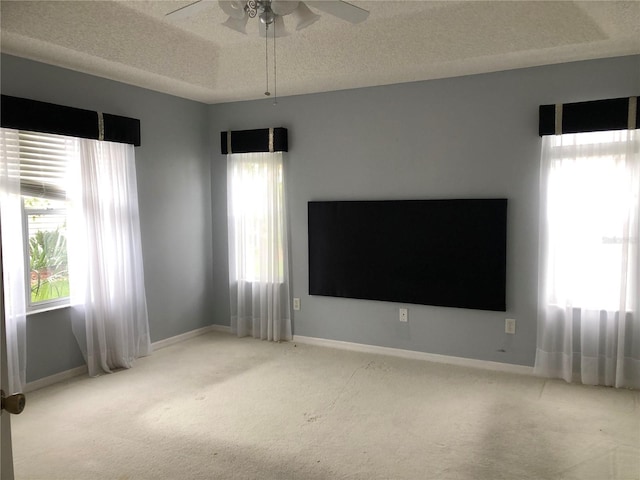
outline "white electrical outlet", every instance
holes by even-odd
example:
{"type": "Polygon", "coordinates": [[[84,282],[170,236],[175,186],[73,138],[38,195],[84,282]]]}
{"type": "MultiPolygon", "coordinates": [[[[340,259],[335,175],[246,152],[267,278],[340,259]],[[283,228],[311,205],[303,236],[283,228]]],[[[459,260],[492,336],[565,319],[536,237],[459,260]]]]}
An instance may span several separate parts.
{"type": "Polygon", "coordinates": [[[404,308],[400,308],[399,311],[399,321],[402,322],[408,322],[408,309],[404,308]]]}
{"type": "Polygon", "coordinates": [[[300,298],[293,298],[293,308],[295,311],[299,311],[300,309],[300,298]]]}
{"type": "Polygon", "coordinates": [[[510,334],[515,334],[516,332],[516,320],[514,319],[509,319],[509,318],[505,320],[505,333],[510,334]]]}

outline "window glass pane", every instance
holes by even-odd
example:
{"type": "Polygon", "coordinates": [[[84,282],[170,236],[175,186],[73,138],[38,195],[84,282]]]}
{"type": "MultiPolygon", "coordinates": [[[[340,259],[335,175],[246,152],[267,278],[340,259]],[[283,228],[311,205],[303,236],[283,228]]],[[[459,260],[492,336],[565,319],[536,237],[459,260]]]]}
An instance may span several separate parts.
{"type": "Polygon", "coordinates": [[[283,166],[280,160],[271,159],[265,153],[258,162],[243,157],[235,160],[231,173],[232,207],[231,213],[236,231],[235,246],[236,255],[235,262],[238,279],[250,282],[282,282],[284,278],[283,233],[277,220],[283,209],[284,193],[283,166]]]}
{"type": "Polygon", "coordinates": [[[23,197],[27,224],[30,280],[30,300],[32,304],[57,300],[69,296],[69,284],[67,254],[67,230],[66,205],[64,201],[32,197],[23,197]]]}
{"type": "Polygon", "coordinates": [[[552,156],[548,175],[547,210],[550,267],[548,284],[553,294],[550,301],[560,304],[570,303],[576,307],[598,310],[618,310],[620,302],[620,292],[624,287],[626,258],[631,244],[637,242],[630,227],[630,213],[638,201],[633,185],[637,180],[633,173],[633,169],[625,160],[624,144],[618,132],[598,132],[557,136],[552,139],[552,156]]]}

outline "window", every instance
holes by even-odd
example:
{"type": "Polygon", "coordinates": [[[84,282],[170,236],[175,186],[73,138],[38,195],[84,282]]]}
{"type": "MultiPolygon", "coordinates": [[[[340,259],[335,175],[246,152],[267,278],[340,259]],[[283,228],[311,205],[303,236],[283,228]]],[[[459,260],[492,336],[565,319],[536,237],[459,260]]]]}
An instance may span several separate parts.
{"type": "Polygon", "coordinates": [[[626,137],[623,133],[606,131],[549,137],[550,156],[547,181],[548,287],[551,303],[589,309],[615,311],[620,309],[620,296],[625,294],[625,285],[631,287],[632,283],[625,280],[630,247],[638,241],[632,226],[634,213],[638,206],[637,173],[636,166],[630,161],[625,161],[627,145],[626,137]]]}
{"type": "Polygon", "coordinates": [[[252,335],[257,338],[278,341],[291,338],[291,323],[289,297],[287,223],[284,177],[284,160],[282,152],[252,152],[228,155],[228,209],[229,263],[231,330],[239,336],[252,335]]]}
{"type": "Polygon", "coordinates": [[[48,308],[68,303],[69,291],[69,276],[67,256],[67,204],[66,197],[67,165],[74,148],[72,140],[66,137],[55,135],[21,131],[19,137],[20,181],[23,208],[24,250],[28,310],[48,308]]]}
{"type": "Polygon", "coordinates": [[[619,130],[599,132],[543,136],[541,158],[540,277],[537,348],[534,372],[539,375],[563,378],[568,382],[579,381],[585,384],[640,388],[640,307],[638,288],[640,277],[638,239],[640,235],[640,130],[619,130]]]}
{"type": "Polygon", "coordinates": [[[233,220],[236,234],[234,238],[235,248],[235,261],[237,280],[251,282],[264,282],[283,283],[284,275],[284,200],[283,163],[281,153],[234,154],[230,168],[231,174],[230,182],[231,200],[230,216],[233,220]]]}

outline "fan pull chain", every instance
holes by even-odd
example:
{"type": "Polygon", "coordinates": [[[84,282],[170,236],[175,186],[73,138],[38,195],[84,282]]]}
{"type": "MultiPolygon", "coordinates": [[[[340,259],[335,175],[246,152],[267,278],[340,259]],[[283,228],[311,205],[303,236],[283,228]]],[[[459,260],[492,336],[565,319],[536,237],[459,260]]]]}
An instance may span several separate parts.
{"type": "Polygon", "coordinates": [[[268,44],[268,38],[269,26],[272,25],[273,33],[273,48],[274,76],[273,80],[274,90],[274,100],[273,105],[277,105],[277,73],[276,50],[276,27],[275,22],[271,24],[265,24],[265,63],[266,83],[266,87],[265,96],[271,96],[269,89],[269,79],[268,44]]]}
{"type": "Polygon", "coordinates": [[[269,77],[268,54],[268,33],[269,25],[265,24],[265,61],[266,83],[266,87],[265,96],[269,96],[271,95],[269,91],[269,77]]]}
{"type": "Polygon", "coordinates": [[[277,105],[277,82],[276,59],[276,25],[274,21],[273,28],[273,50],[274,72],[274,100],[273,105],[277,105]]]}
{"type": "Polygon", "coordinates": [[[266,96],[270,96],[269,88],[268,61],[268,25],[266,25],[265,44],[265,61],[266,83],[266,87],[265,94],[266,96]]]}

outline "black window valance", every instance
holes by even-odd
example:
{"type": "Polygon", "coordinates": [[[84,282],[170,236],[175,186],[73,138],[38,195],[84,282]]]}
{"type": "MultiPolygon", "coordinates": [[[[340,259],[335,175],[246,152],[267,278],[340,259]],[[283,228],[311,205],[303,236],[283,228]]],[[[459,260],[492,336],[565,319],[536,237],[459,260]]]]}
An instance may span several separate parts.
{"type": "Polygon", "coordinates": [[[140,147],[140,120],[121,116],[81,109],[16,97],[1,95],[1,126],[6,128],[56,134],[130,144],[140,147]]]}
{"type": "Polygon", "coordinates": [[[221,153],[225,155],[229,153],[243,153],[288,151],[288,132],[286,128],[279,127],[277,128],[269,128],[238,131],[225,131],[221,132],[221,153]]]}
{"type": "Polygon", "coordinates": [[[634,129],[640,128],[640,111],[637,104],[637,97],[620,98],[573,103],[549,105],[540,105],[539,110],[539,135],[555,135],[596,131],[634,129]]]}

